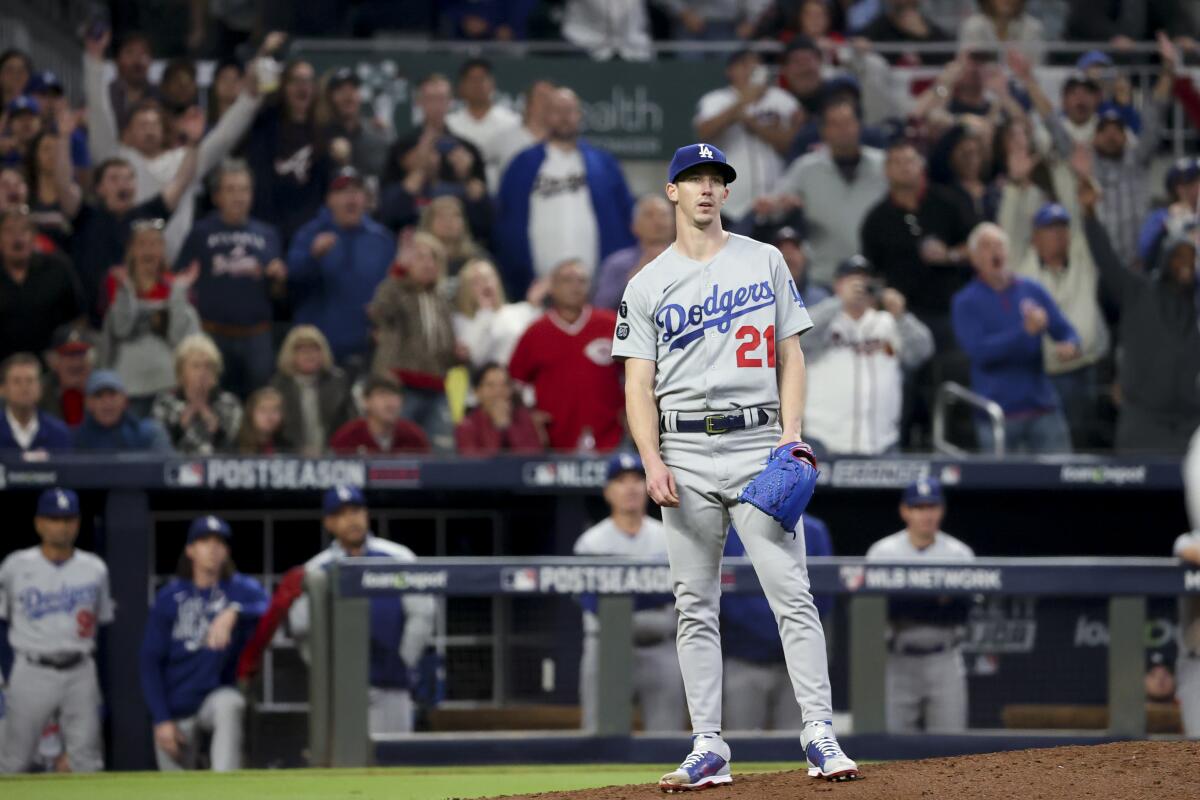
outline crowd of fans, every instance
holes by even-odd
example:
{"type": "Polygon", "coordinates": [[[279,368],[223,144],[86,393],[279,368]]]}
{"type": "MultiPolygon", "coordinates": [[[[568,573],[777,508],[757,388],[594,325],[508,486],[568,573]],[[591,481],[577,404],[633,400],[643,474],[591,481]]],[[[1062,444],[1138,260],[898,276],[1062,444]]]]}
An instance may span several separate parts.
{"type": "MultiPolygon", "coordinates": [[[[199,454],[608,451],[625,441],[620,371],[609,348],[625,283],[671,244],[674,212],[660,193],[635,198],[616,157],[583,137],[581,101],[570,88],[542,79],[526,88],[516,109],[496,104],[491,63],[465,58],[455,75],[428,74],[412,82],[419,125],[402,138],[365,106],[357,71],[346,65],[321,75],[305,60],[284,58],[285,35],[271,32],[245,64],[231,56],[286,4],[264,3],[255,18],[196,17],[184,48],[156,54],[154,38],[130,29],[90,27],[83,48],[85,106],[72,109],[59,79],[16,50],[0,55],[0,386],[0,449],[152,450],[199,454]],[[188,56],[215,47],[218,60],[206,92],[188,56]],[[171,54],[157,85],[148,79],[153,58],[171,54]]],[[[648,58],[651,38],[782,40],[778,58],[741,48],[726,59],[726,83],[701,97],[693,121],[696,138],[722,148],[739,172],[724,211],[726,228],[779,246],[817,325],[805,341],[810,371],[806,436],[832,453],[874,454],[930,447],[935,389],[958,380],[1001,407],[1008,448],[1038,452],[1109,448],[1180,453],[1200,419],[1196,221],[1200,159],[1173,161],[1161,188],[1149,179],[1168,105],[1177,98],[1194,126],[1200,121],[1200,94],[1180,67],[1196,47],[1187,3],[1070,3],[1064,33],[1109,44],[1076,60],[1060,91],[1042,85],[1034,68],[1047,60],[1034,0],[981,0],[968,17],[913,0],[612,3],[567,0],[556,7],[563,37],[599,57],[648,58]],[[1133,86],[1121,68],[1134,38],[1158,29],[1158,79],[1153,86],[1133,86]],[[888,87],[893,65],[938,64],[937,77],[908,94],[888,87]],[[958,54],[876,52],[873,43],[952,41],[958,24],[958,54]]],[[[392,22],[453,38],[521,40],[545,24],[543,4],[475,2],[392,22]]],[[[373,13],[382,29],[391,3],[318,3],[284,26],[353,33],[373,13]]],[[[996,428],[982,416],[953,433],[989,449],[996,428]]]]}

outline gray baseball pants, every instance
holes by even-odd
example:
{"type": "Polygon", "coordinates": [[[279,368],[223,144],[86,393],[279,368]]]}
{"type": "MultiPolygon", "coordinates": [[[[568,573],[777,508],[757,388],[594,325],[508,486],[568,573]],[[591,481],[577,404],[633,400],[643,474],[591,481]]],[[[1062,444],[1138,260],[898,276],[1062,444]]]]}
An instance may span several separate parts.
{"type": "Polygon", "coordinates": [[[830,686],[823,629],[809,589],[801,522],[795,537],[772,518],[749,504],[738,503],[737,497],[746,484],[761,471],[781,432],[779,425],[768,425],[711,436],[701,433],[663,432],[661,439],[661,455],[675,477],[680,507],[662,509],[678,618],[677,649],[694,733],[722,731],[722,658],[719,627],[720,563],[730,520],[738,530],[779,626],[791,685],[805,722],[832,719],[830,686]]]}
{"type": "Polygon", "coordinates": [[[220,687],[207,695],[197,712],[192,716],[174,721],[185,741],[180,747],[180,755],[177,760],[156,745],[156,761],[160,771],[175,771],[196,768],[201,732],[211,733],[211,738],[209,751],[211,770],[219,772],[241,769],[245,698],[237,689],[230,687],[220,687]]]}
{"type": "Polygon", "coordinates": [[[95,772],[104,768],[100,718],[101,697],[94,661],[89,657],[70,669],[61,670],[32,663],[18,653],[15,658],[5,695],[6,711],[4,722],[5,734],[0,744],[0,773],[13,773],[26,771],[33,760],[45,725],[57,710],[69,765],[73,772],[95,772]]]}

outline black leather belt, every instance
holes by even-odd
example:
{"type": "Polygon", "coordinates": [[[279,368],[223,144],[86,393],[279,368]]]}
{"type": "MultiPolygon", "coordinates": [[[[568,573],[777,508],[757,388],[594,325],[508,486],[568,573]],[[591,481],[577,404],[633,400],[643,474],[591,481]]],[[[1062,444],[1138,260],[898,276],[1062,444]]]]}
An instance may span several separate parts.
{"type": "MultiPolygon", "coordinates": [[[[768,424],[771,418],[767,411],[761,409],[753,409],[751,423],[747,424],[746,415],[743,410],[725,414],[711,414],[688,419],[680,414],[674,423],[674,430],[683,433],[704,433],[711,436],[768,424]]],[[[660,432],[669,430],[665,416],[660,416],[660,432]]]]}
{"type": "Polygon", "coordinates": [[[894,654],[908,656],[928,656],[942,653],[952,649],[953,645],[947,644],[939,644],[941,645],[921,646],[910,645],[901,647],[893,646],[889,646],[889,650],[894,654]]]}
{"type": "Polygon", "coordinates": [[[26,660],[35,665],[62,671],[70,670],[84,662],[89,656],[81,651],[53,656],[47,655],[23,654],[26,660]]]}

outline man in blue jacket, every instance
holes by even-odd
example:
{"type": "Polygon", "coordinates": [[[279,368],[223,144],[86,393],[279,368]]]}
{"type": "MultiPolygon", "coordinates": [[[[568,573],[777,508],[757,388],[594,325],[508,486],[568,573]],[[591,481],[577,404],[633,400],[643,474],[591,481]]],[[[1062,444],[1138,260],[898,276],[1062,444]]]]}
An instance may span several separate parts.
{"type": "Polygon", "coordinates": [[[41,363],[30,353],[15,353],[0,363],[0,389],[3,393],[4,406],[0,418],[0,451],[15,450],[26,452],[71,450],[71,437],[65,423],[38,408],[42,396],[41,363]]]}
{"type": "Polygon", "coordinates": [[[345,167],[338,172],[331,182],[326,205],[315,218],[300,228],[292,241],[287,258],[288,282],[293,301],[295,322],[316,325],[328,340],[336,362],[343,364],[348,357],[364,358],[368,351],[370,327],[365,310],[388,271],[396,251],[396,243],[388,230],[366,214],[367,197],[362,178],[353,167],[345,167]]]}
{"type": "MultiPolygon", "coordinates": [[[[1005,440],[1008,450],[1038,453],[1066,453],[1071,451],[1069,431],[1058,396],[1044,369],[1042,339],[1049,336],[1059,361],[1069,361],[1079,355],[1079,337],[1047,291],[1034,280],[1012,274],[1008,261],[1008,238],[1001,228],[991,223],[982,223],[973,230],[968,240],[969,255],[976,277],[952,299],[952,320],[956,337],[971,361],[971,380],[974,391],[998,404],[1005,414],[1005,440]]],[[[976,417],[976,432],[982,449],[989,452],[994,446],[991,424],[986,418],[976,417]]]]}
{"type": "Polygon", "coordinates": [[[86,385],[85,412],[84,420],[75,434],[75,448],[80,451],[143,451],[169,453],[174,451],[166,431],[156,419],[140,419],[130,411],[127,393],[119,376],[112,370],[95,370],[89,377],[86,385]]]}
{"type": "Polygon", "coordinates": [[[192,521],[176,577],[159,591],[151,611],[140,654],[140,664],[143,692],[153,720],[156,758],[160,770],[167,771],[195,768],[201,730],[211,734],[210,759],[213,771],[237,770],[241,765],[244,698],[234,685],[239,653],[265,610],[269,599],[259,582],[237,572],[230,558],[231,529],[225,520],[209,515],[192,521]]]}
{"type": "Polygon", "coordinates": [[[516,155],[503,175],[499,189],[497,221],[493,231],[493,240],[509,297],[524,297],[531,281],[547,276],[560,262],[578,259],[592,273],[600,262],[616,251],[636,244],[631,229],[634,201],[617,161],[611,154],[579,139],[582,116],[578,97],[569,89],[556,89],[547,113],[548,141],[534,145],[516,155]]]}
{"type": "MultiPolygon", "coordinates": [[[[724,725],[731,730],[802,730],[803,720],[788,674],[777,622],[764,594],[730,594],[721,596],[721,639],[724,656],[724,725]]],[[[802,535],[795,544],[804,547],[806,556],[832,556],[833,550],[827,525],[817,517],[805,514],[802,521],[802,535]]],[[[746,551],[735,529],[731,526],[723,553],[724,557],[745,557],[746,551]]],[[[833,597],[821,594],[813,598],[823,622],[833,609],[833,597]]]]}

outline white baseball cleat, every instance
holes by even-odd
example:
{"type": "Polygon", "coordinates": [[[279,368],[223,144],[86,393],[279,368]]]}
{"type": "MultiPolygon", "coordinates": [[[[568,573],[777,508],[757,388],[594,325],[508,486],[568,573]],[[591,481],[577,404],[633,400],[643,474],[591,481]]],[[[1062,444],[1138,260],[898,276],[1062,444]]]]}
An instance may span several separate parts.
{"type": "Polygon", "coordinates": [[[732,784],[730,765],[731,752],[729,747],[719,735],[707,734],[693,735],[693,750],[684,760],[678,769],[668,773],[660,779],[659,788],[664,792],[669,793],[707,789],[722,784],[732,784]]]}
{"type": "Polygon", "coordinates": [[[831,781],[847,781],[859,779],[860,774],[856,763],[845,754],[837,740],[830,723],[807,725],[802,734],[802,743],[809,766],[808,775],[812,778],[821,778],[831,781]]]}

